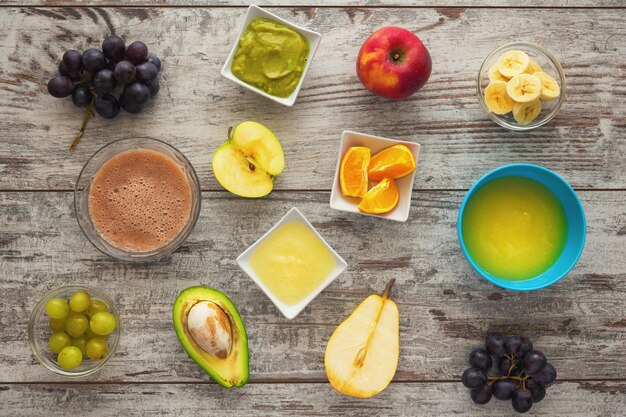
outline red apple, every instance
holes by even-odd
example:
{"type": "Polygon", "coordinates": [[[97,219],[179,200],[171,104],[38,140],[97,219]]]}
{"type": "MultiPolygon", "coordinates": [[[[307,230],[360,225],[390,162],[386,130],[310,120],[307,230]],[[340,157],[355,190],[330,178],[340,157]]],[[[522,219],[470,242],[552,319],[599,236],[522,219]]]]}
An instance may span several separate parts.
{"type": "Polygon", "coordinates": [[[365,42],[360,49],[357,61],[357,75],[366,88],[373,93],[389,99],[401,99],[412,95],[426,83],[431,73],[432,64],[430,55],[427,49],[417,36],[411,32],[401,27],[389,26],[380,29],[371,35],[365,42]]]}

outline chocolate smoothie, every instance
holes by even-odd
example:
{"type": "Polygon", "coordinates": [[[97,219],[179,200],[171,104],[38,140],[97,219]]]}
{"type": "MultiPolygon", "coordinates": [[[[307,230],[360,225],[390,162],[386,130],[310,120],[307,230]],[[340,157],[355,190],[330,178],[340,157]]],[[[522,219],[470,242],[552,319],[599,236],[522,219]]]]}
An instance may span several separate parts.
{"type": "Polygon", "coordinates": [[[89,192],[89,211],[93,224],[104,239],[117,248],[128,251],[143,252],[158,249],[168,244],[179,235],[189,220],[192,204],[192,196],[190,183],[183,169],[175,160],[160,152],[148,149],[136,149],[122,152],[113,157],[102,165],[94,177],[89,192]]]}

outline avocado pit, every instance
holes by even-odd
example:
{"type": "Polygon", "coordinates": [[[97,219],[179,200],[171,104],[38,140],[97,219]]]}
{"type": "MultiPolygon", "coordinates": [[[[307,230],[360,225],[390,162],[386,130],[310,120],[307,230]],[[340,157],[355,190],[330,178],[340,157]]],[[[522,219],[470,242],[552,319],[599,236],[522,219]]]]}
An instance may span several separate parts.
{"type": "Polygon", "coordinates": [[[232,343],[232,328],[229,318],[219,306],[209,301],[200,301],[192,307],[189,311],[187,319],[187,326],[188,330],[196,344],[204,351],[220,359],[226,359],[231,351],[232,343]]]}

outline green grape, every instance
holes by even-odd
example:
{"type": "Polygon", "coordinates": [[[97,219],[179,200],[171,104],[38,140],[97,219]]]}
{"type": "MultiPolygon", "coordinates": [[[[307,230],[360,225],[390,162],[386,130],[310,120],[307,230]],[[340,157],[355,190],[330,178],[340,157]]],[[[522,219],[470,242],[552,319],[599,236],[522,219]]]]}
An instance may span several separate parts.
{"type": "Polygon", "coordinates": [[[105,339],[102,337],[96,337],[91,339],[87,342],[86,349],[87,357],[92,360],[99,360],[105,357],[108,352],[108,348],[105,339]]]}
{"type": "Polygon", "coordinates": [[[89,294],[84,290],[80,290],[75,293],[70,297],[69,304],[71,309],[75,312],[82,312],[86,310],[90,307],[91,303],[91,298],[89,294]]]}
{"type": "Polygon", "coordinates": [[[82,335],[78,337],[72,337],[71,340],[71,345],[77,347],[81,352],[83,356],[86,356],[86,345],[90,338],[85,334],[82,335]]]}
{"type": "Polygon", "coordinates": [[[91,317],[97,313],[100,312],[108,312],[108,308],[106,304],[103,301],[99,300],[91,300],[91,304],[87,310],[87,314],[90,318],[91,317]]]}
{"type": "Polygon", "coordinates": [[[60,367],[66,370],[70,370],[75,368],[81,364],[82,360],[82,354],[79,348],[74,346],[68,346],[63,348],[59,354],[57,360],[60,367]]]}
{"type": "Polygon", "coordinates": [[[49,326],[52,331],[56,333],[57,332],[64,332],[66,328],[67,318],[57,319],[51,318],[49,321],[49,326]]]}
{"type": "Polygon", "coordinates": [[[116,324],[116,320],[115,316],[108,312],[98,312],[91,318],[90,323],[91,328],[94,333],[101,336],[105,336],[111,333],[115,328],[116,324]]]}
{"type": "Polygon", "coordinates": [[[67,302],[64,298],[56,297],[51,299],[46,303],[45,310],[49,317],[56,319],[62,319],[67,317],[69,312],[69,307],[67,302]]]}
{"type": "Polygon", "coordinates": [[[69,335],[73,337],[77,337],[83,335],[86,331],[89,326],[89,321],[85,315],[76,313],[76,314],[71,315],[68,319],[66,327],[66,331],[69,335]]]}
{"type": "Polygon", "coordinates": [[[89,339],[96,337],[100,337],[100,335],[95,334],[91,328],[91,326],[88,326],[87,330],[86,330],[85,334],[88,338],[89,339]]]}
{"type": "Polygon", "coordinates": [[[64,332],[57,332],[52,334],[49,340],[49,346],[52,352],[57,354],[61,352],[61,350],[70,345],[70,337],[64,332]]]}

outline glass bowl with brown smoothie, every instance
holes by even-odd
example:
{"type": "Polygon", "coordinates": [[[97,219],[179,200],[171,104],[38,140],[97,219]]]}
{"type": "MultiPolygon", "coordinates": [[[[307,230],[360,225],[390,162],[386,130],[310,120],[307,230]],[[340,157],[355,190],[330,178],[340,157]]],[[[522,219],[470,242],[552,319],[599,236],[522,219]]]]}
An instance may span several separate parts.
{"type": "Polygon", "coordinates": [[[120,260],[145,262],[155,260],[173,253],[190,234],[198,218],[201,198],[198,178],[191,164],[181,152],[164,142],[153,139],[140,138],[118,140],[103,147],[88,160],[79,176],[75,187],[74,200],[76,218],[84,234],[93,245],[104,253],[120,260]]]}

